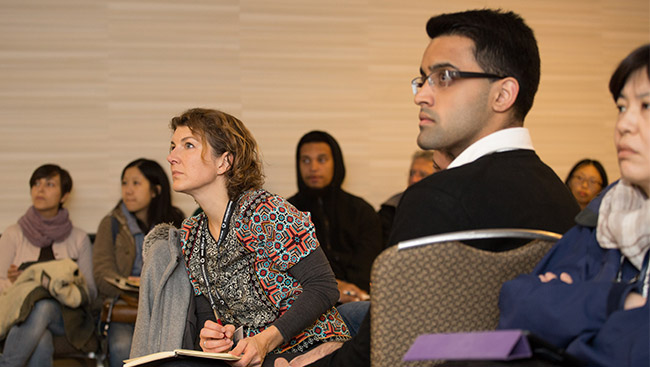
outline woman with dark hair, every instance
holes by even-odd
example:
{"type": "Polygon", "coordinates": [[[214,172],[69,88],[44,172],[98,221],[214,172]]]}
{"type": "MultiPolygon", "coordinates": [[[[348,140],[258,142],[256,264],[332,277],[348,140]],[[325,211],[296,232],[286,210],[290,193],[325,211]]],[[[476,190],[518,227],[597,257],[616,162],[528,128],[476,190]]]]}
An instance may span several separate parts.
{"type": "Polygon", "coordinates": [[[595,198],[608,184],[608,180],[606,172],[602,165],[599,161],[590,159],[583,159],[575,164],[567,176],[565,183],[572,193],[579,205],[581,210],[585,208],[589,202],[595,198]]]}
{"type": "Polygon", "coordinates": [[[615,128],[614,140],[622,179],[609,186],[576,217],[577,225],[567,232],[563,237],[537,266],[532,274],[524,275],[503,285],[500,302],[500,328],[529,330],[583,360],[590,366],[647,366],[650,359],[650,310],[648,304],[648,294],[650,286],[650,151],[650,44],[637,48],[622,61],[610,79],[610,90],[619,112],[615,128]]]}
{"type": "MultiPolygon", "coordinates": [[[[100,294],[105,300],[115,299],[123,293],[120,289],[107,282],[105,278],[125,278],[138,279],[142,269],[142,244],[146,233],[158,223],[170,223],[178,227],[182,222],[184,215],[180,209],[172,206],[169,181],[162,167],[156,161],[140,158],[128,164],[123,170],[121,176],[122,196],[116,207],[99,224],[93,249],[94,279],[98,286],[100,294]]],[[[124,359],[128,358],[134,326],[130,323],[111,322],[108,331],[108,346],[110,367],[121,366],[124,359]]]]}
{"type": "MultiPolygon", "coordinates": [[[[5,313],[9,308],[30,310],[22,299],[16,299],[9,293],[26,284],[29,268],[54,260],[74,259],[86,283],[85,305],[89,305],[95,299],[97,292],[92,275],[91,243],[86,233],[72,225],[67,211],[63,206],[72,188],[72,180],[68,172],[57,165],[47,164],[39,167],[34,171],[29,181],[31,193],[32,205],[16,224],[7,227],[0,238],[0,293],[3,293],[1,318],[8,317],[5,313]]],[[[9,329],[8,334],[0,331],[0,339],[5,338],[4,351],[0,356],[0,366],[52,366],[54,349],[52,337],[64,335],[70,340],[79,340],[77,336],[83,336],[82,345],[93,336],[94,323],[87,324],[77,322],[69,325],[70,317],[80,317],[65,310],[57,299],[50,297],[36,301],[26,317],[9,329]],[[86,330],[80,332],[79,325],[86,325],[86,330]]]]}
{"type": "Polygon", "coordinates": [[[339,296],[334,275],[318,242],[309,214],[299,211],[284,199],[263,189],[262,165],[255,139],[240,120],[220,111],[196,108],[185,112],[171,121],[172,134],[170,154],[167,159],[171,166],[174,190],[191,195],[204,212],[185,220],[180,230],[164,225],[158,226],[148,235],[144,245],[144,266],[141,281],[140,298],[131,357],[179,348],[198,349],[208,352],[229,352],[242,358],[232,366],[253,366],[272,365],[273,356],[283,353],[300,353],[325,341],[341,341],[349,338],[349,333],[334,305],[339,296]],[[241,338],[235,338],[236,328],[241,331],[241,338]]]}

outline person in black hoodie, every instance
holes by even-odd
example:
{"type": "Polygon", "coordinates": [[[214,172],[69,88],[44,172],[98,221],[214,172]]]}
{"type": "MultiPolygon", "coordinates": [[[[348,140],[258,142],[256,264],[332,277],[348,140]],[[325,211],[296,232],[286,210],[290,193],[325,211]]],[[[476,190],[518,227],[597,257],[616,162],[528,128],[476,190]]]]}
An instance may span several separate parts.
{"type": "Polygon", "coordinates": [[[298,192],[287,200],[301,211],[308,211],[315,226],[317,237],[329,261],[337,279],[341,303],[363,300],[368,298],[371,264],[382,249],[382,238],[380,221],[373,207],[363,199],[342,190],[341,186],[345,176],[345,169],[342,153],[338,143],[330,134],[322,131],[311,131],[303,136],[299,141],[296,152],[296,161],[298,192]]]}

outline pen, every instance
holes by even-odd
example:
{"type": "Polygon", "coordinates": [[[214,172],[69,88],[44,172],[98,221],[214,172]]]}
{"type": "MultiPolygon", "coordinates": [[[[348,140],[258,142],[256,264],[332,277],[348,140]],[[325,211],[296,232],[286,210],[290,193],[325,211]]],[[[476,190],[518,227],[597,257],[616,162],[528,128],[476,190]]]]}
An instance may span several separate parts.
{"type": "Polygon", "coordinates": [[[215,319],[218,324],[223,326],[222,320],[219,317],[217,313],[216,309],[213,308],[213,312],[215,317],[215,319]]]}

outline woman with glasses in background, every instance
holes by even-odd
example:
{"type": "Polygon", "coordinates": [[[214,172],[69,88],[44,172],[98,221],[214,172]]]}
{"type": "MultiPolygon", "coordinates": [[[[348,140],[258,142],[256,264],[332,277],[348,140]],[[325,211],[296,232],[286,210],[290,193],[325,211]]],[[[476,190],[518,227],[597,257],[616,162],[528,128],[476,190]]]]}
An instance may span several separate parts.
{"type": "Polygon", "coordinates": [[[569,188],[582,210],[602,191],[602,189],[608,185],[608,180],[606,172],[602,165],[599,161],[590,159],[583,159],[575,164],[568,175],[565,183],[569,188]]]}

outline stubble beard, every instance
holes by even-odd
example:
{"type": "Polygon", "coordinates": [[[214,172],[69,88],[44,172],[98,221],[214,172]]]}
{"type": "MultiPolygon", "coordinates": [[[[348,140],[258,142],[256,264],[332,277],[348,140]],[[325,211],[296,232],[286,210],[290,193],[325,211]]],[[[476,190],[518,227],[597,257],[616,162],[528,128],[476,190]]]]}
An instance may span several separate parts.
{"type": "Polygon", "coordinates": [[[417,143],[420,148],[424,150],[440,149],[440,145],[442,145],[440,137],[443,133],[436,130],[440,130],[433,126],[419,126],[419,133],[417,139],[417,143]]]}

